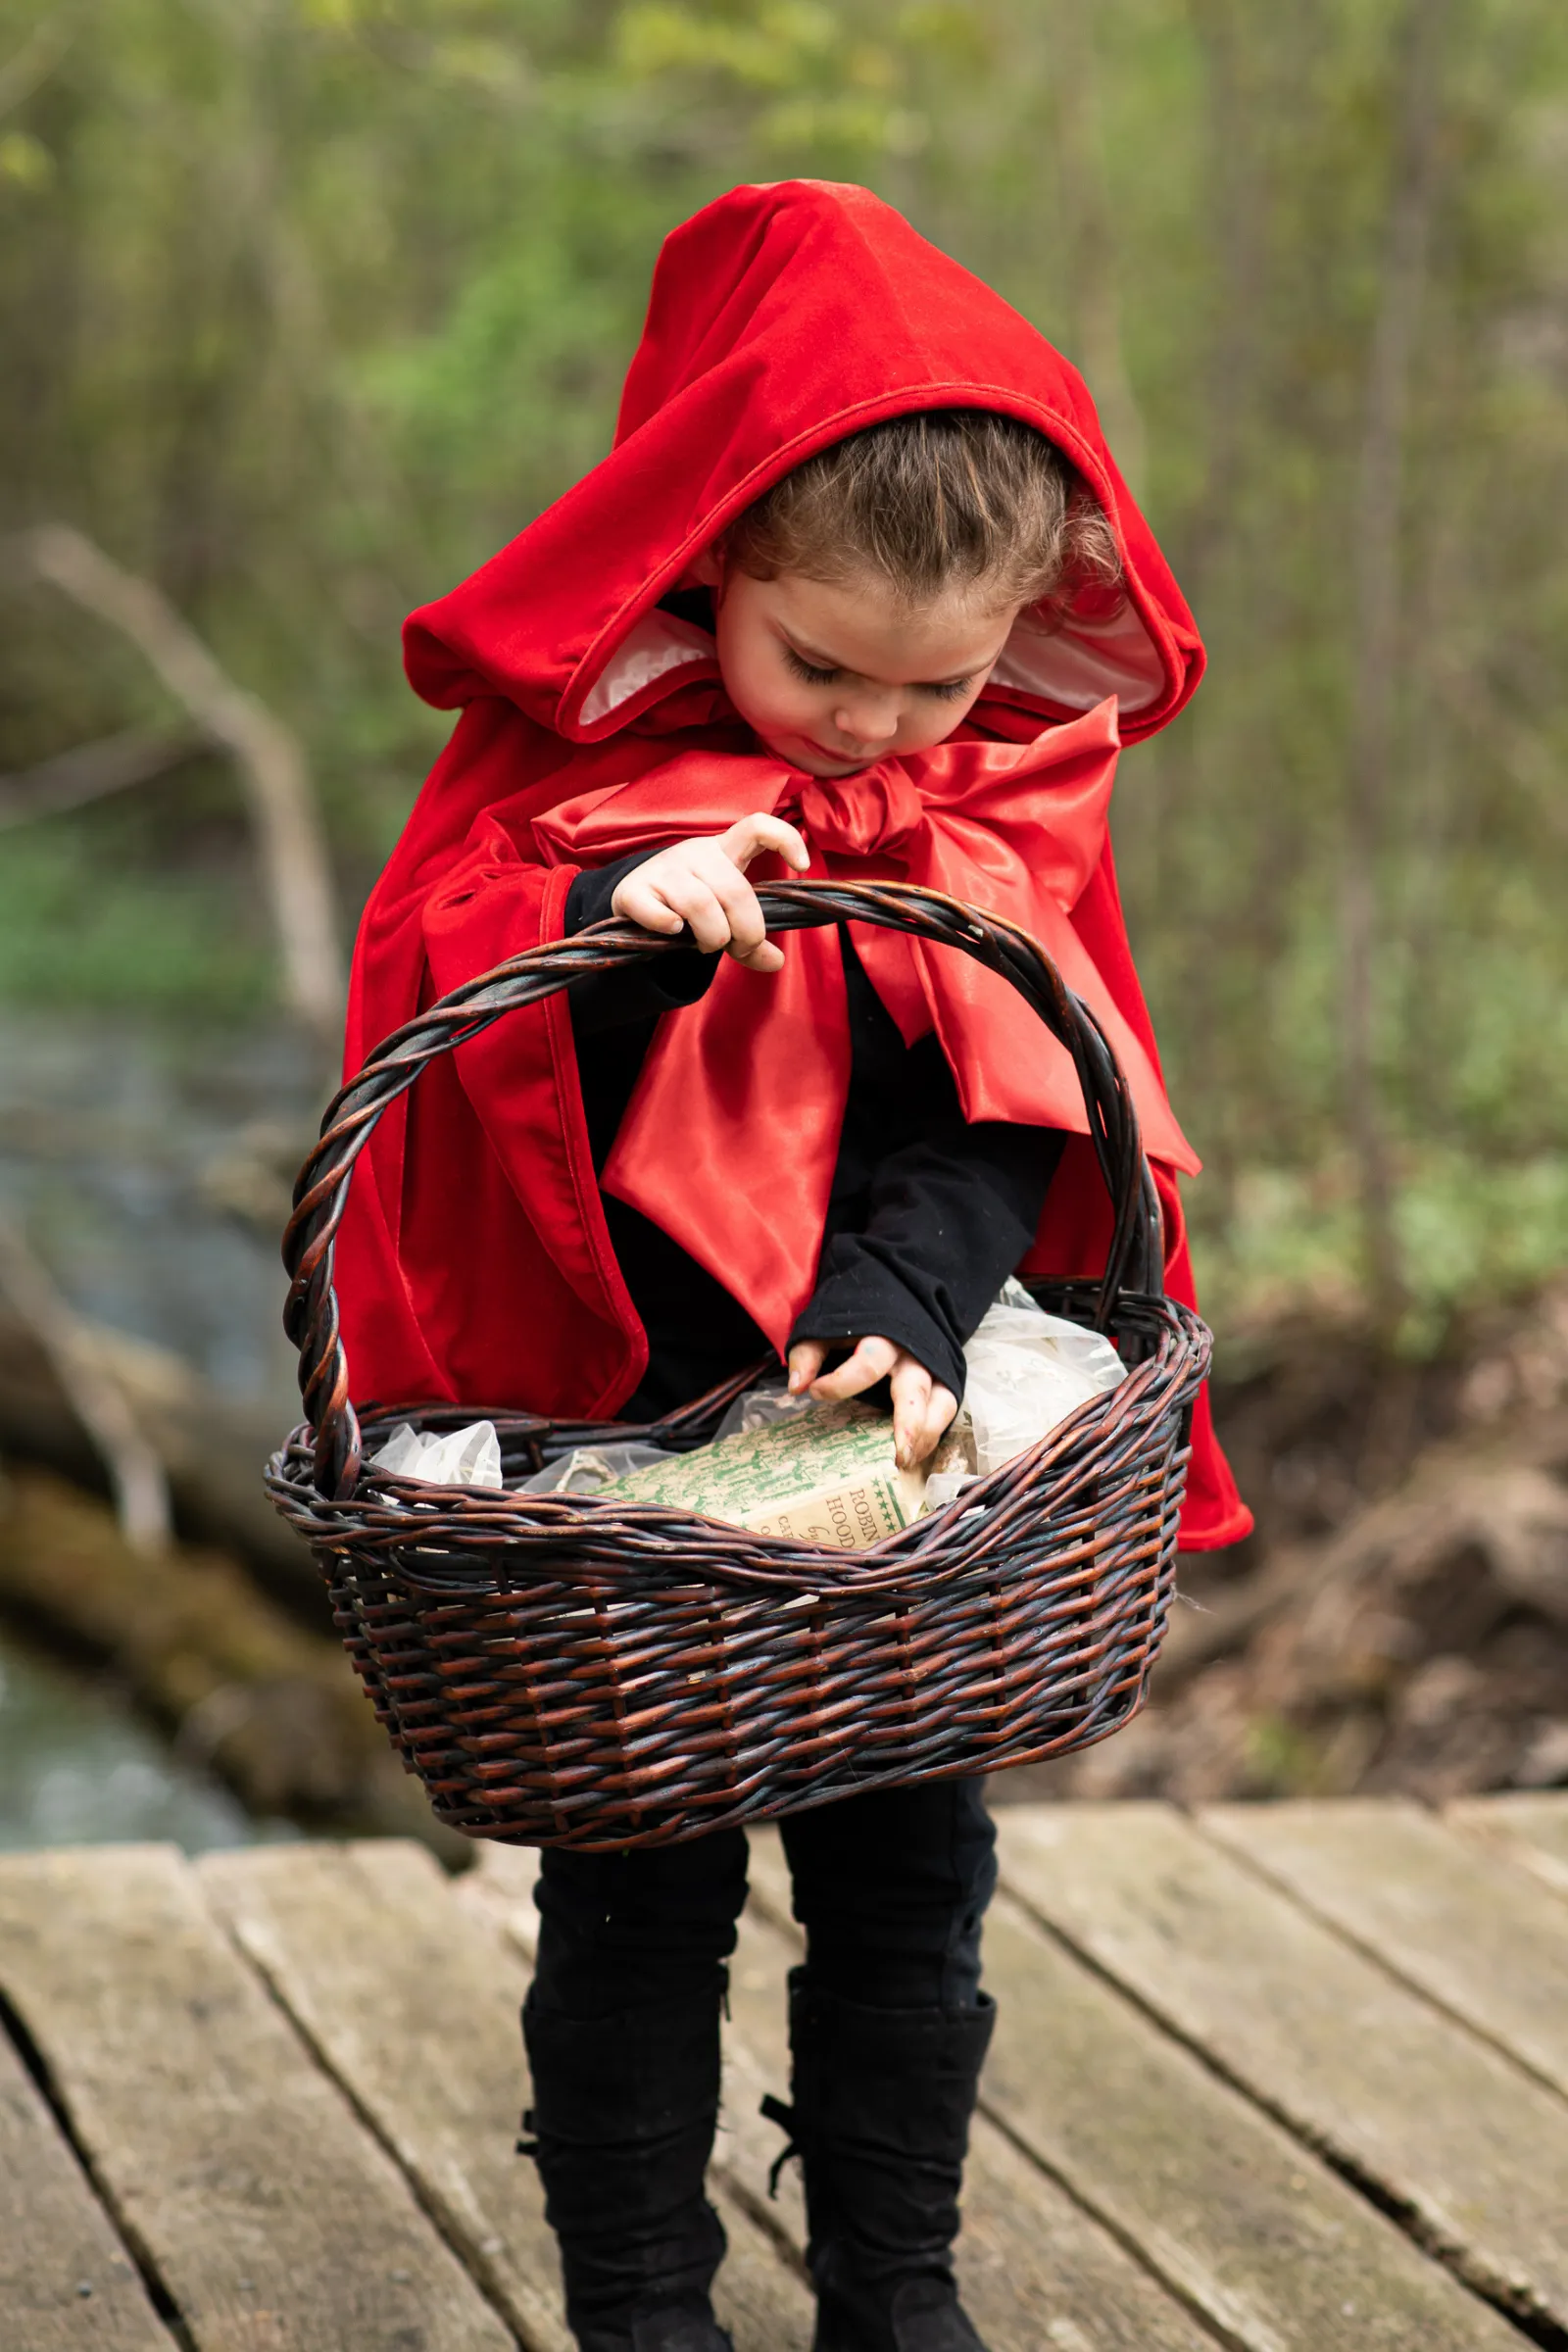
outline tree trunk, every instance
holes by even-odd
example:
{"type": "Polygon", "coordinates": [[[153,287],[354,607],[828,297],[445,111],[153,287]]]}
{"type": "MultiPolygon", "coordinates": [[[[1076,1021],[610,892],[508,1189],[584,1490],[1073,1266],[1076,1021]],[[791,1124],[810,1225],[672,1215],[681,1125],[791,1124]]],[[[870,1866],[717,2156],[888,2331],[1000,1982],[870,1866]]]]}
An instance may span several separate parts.
{"type": "Polygon", "coordinates": [[[20,545],[33,572],[130,639],[208,737],[232,755],[245,789],[283,965],[285,993],[292,1007],[328,1047],[334,1046],[341,1028],[344,977],[329,864],[308,774],[297,739],[259,700],[237,687],[156,587],[115,564],[94,544],[69,526],[53,524],[24,533],[20,545]]]}
{"type": "Polygon", "coordinates": [[[1135,498],[1142,494],[1146,448],[1145,424],[1125,367],[1110,199],[1106,185],[1099,126],[1092,18],[1078,0],[1054,0],[1047,23],[1047,59],[1058,167],[1059,216],[1065,227],[1069,292],[1078,361],[1097,405],[1107,441],[1135,498]]]}
{"type": "Polygon", "coordinates": [[[1404,449],[1412,364],[1424,286],[1438,176],[1442,40],[1448,0],[1409,0],[1402,26],[1396,145],[1378,299],[1367,376],[1352,536],[1354,556],[1355,671],[1342,889],[1345,1047],[1348,1120],[1356,1163],[1365,1272],[1371,1310],[1381,1331],[1391,1332],[1401,1310],[1404,1288],[1394,1223],[1394,1193],[1387,1129],[1376,1070],[1378,879],[1400,662],[1400,533],[1404,449]]]}

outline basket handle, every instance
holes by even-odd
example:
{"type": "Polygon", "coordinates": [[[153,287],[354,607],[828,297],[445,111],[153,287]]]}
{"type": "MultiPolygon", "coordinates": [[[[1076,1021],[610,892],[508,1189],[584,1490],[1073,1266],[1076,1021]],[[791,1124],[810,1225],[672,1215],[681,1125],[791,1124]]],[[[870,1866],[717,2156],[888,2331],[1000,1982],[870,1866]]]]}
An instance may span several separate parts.
{"type": "MultiPolygon", "coordinates": [[[[283,1327],[300,1353],[299,1388],[316,1437],[315,1483],[320,1494],[341,1500],[353,1495],[363,1456],[333,1280],[334,1244],[355,1163],[381,1115],[436,1057],[474,1038],[506,1013],[546,1000],[581,977],[689,949],[686,935],[659,935],[618,919],[532,949],[455,990],[383,1041],[327,1106],[318,1144],[301,1168],[281,1253],[291,1280],[283,1327]]],[[[1065,985],[1053,961],[1024,930],[937,892],[906,884],[819,881],[763,884],[757,892],[770,935],[852,920],[949,945],[1009,979],[1072,1056],[1088,1112],[1090,1137],[1116,1214],[1095,1324],[1106,1327],[1122,1291],[1163,1295],[1161,1216],[1129,1088],[1103,1032],[1090,1008],[1065,985]]]]}

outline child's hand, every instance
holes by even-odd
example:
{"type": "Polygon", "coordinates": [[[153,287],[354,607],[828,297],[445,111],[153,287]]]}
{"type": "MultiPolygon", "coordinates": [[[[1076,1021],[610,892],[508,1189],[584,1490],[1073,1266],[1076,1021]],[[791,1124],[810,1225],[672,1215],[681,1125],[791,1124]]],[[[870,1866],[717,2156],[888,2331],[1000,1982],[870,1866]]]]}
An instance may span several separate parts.
{"type": "Polygon", "coordinates": [[[817,1400],[839,1400],[858,1395],[886,1376],[890,1378],[894,1413],[895,1452],[899,1467],[909,1470],[928,1457],[956,1413],[956,1399],[912,1354],[883,1337],[869,1336],[859,1340],[853,1354],[826,1376],[818,1376],[830,1343],[810,1339],[798,1342],[789,1351],[789,1392],[796,1395],[808,1390],[817,1400]]]}
{"type": "Polygon", "coordinates": [[[612,911],[653,931],[671,934],[688,927],[695,946],[706,954],[724,949],[744,967],[755,972],[777,972],[784,960],[781,950],[766,940],[764,919],[756,894],[745,875],[746,866],[762,851],[778,852],[798,872],[809,867],[809,852],[796,827],[773,815],[758,813],[742,818],[721,835],[690,838],[655,855],[623,878],[612,895],[612,911]]]}

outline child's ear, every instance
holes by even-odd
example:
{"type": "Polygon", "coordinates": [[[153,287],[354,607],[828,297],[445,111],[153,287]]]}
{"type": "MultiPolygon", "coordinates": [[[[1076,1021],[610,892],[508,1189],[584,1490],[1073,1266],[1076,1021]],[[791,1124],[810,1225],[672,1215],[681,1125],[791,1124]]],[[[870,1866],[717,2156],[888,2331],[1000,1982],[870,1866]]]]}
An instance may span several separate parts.
{"type": "Polygon", "coordinates": [[[680,585],[684,587],[707,587],[717,590],[722,584],[724,575],[723,558],[720,548],[715,544],[704,549],[693,561],[683,575],[680,585]]]}

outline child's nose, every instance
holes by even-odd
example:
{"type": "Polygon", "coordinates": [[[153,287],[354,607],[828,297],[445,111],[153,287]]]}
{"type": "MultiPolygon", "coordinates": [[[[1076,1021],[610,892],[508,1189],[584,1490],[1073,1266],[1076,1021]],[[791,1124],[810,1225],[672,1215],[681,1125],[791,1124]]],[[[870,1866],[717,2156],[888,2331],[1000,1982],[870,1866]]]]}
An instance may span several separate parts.
{"type": "Polygon", "coordinates": [[[861,747],[868,748],[891,741],[897,736],[900,720],[899,703],[896,697],[858,698],[842,705],[834,712],[834,724],[843,735],[861,747]]]}

